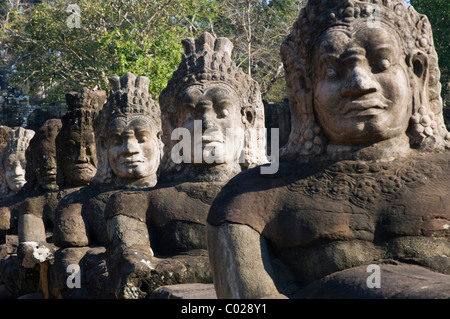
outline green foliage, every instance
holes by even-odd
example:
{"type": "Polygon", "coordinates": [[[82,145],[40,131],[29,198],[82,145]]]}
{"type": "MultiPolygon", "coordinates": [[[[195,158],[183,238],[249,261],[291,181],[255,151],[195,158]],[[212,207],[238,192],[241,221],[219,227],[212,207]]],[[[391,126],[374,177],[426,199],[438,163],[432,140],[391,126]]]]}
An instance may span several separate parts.
{"type": "Polygon", "coordinates": [[[125,1],[81,0],[77,2],[80,8],[80,27],[69,27],[67,20],[72,13],[67,11],[68,2],[64,0],[53,0],[36,5],[29,15],[22,14],[18,9],[11,9],[9,13],[9,32],[4,38],[4,42],[10,51],[19,52],[10,63],[13,71],[11,81],[13,85],[22,85],[26,82],[31,82],[31,95],[43,84],[46,90],[46,102],[64,101],[64,94],[71,90],[78,90],[85,86],[105,89],[109,88],[108,77],[115,75],[120,76],[129,71],[139,75],[144,75],[150,78],[150,94],[156,99],[181,60],[182,51],[181,40],[190,34],[190,30],[200,32],[206,27],[214,12],[215,1],[177,1],[159,0],[125,1]],[[195,25],[195,29],[186,28],[188,18],[195,25]],[[189,16],[195,8],[195,15],[189,16]]]}
{"type": "Polygon", "coordinates": [[[295,0],[141,0],[137,1],[115,0],[106,2],[102,0],[79,0],[74,2],[80,7],[80,27],[71,27],[66,23],[72,12],[67,11],[70,0],[45,0],[26,12],[19,6],[9,7],[0,14],[0,48],[9,54],[3,63],[8,63],[12,70],[11,84],[29,88],[30,96],[44,87],[47,103],[64,101],[64,93],[73,90],[80,90],[83,86],[109,89],[108,77],[115,75],[121,76],[128,71],[151,78],[149,92],[155,100],[179,64],[183,52],[180,40],[188,36],[197,37],[205,31],[230,38],[235,46],[233,59],[260,84],[265,98],[272,101],[281,101],[285,97],[283,72],[279,73],[275,83],[271,83],[280,63],[279,46],[289,31],[303,1],[295,0]]]}

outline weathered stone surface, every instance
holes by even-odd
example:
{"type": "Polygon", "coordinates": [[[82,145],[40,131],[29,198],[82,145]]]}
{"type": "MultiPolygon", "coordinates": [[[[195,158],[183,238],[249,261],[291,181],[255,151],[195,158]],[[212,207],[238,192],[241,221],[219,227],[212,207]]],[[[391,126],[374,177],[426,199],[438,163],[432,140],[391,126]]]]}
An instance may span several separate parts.
{"type": "Polygon", "coordinates": [[[269,297],[312,298],[381,298],[448,298],[450,291],[449,254],[450,194],[450,136],[443,122],[442,103],[439,97],[440,84],[423,75],[428,72],[438,76],[437,57],[431,41],[431,29],[426,19],[400,0],[378,3],[381,23],[374,27],[366,22],[371,13],[366,4],[359,1],[327,1],[310,0],[282,46],[292,118],[292,130],[287,144],[281,151],[282,161],[276,174],[264,175],[259,167],[241,173],[228,182],[212,203],[208,218],[207,238],[213,278],[218,298],[262,298],[269,297]],[[380,264],[385,277],[381,289],[368,292],[365,280],[370,274],[362,272],[371,264],[380,264]]]}
{"type": "Polygon", "coordinates": [[[58,183],[60,187],[67,186],[83,186],[88,185],[97,172],[97,158],[93,123],[104,103],[106,99],[106,92],[102,90],[96,91],[92,91],[84,87],[81,92],[71,92],[66,94],[66,100],[68,107],[68,111],[62,118],[62,127],[55,141],[56,145],[56,154],[58,165],[58,183]]]}
{"type": "Polygon", "coordinates": [[[116,294],[121,298],[142,298],[160,286],[184,283],[212,283],[206,251],[205,227],[206,217],[211,203],[226,181],[239,172],[257,164],[265,163],[264,113],[258,85],[231,60],[232,43],[227,38],[216,38],[206,32],[197,39],[183,39],[185,54],[179,67],[160,96],[164,152],[161,165],[161,175],[157,185],[149,190],[123,191],[110,197],[105,210],[110,244],[107,251],[108,269],[116,285],[116,294]],[[175,128],[183,130],[182,146],[171,139],[175,128]],[[228,129],[236,135],[227,137],[228,129]]]}
{"type": "MultiPolygon", "coordinates": [[[[48,120],[36,133],[30,142],[26,152],[27,164],[27,183],[24,189],[20,194],[2,202],[2,212],[5,221],[9,219],[9,232],[17,232],[19,237],[18,261],[20,266],[29,271],[37,271],[34,291],[38,290],[39,276],[39,264],[52,260],[54,247],[52,243],[52,236],[55,211],[59,201],[68,194],[78,189],[82,185],[88,184],[96,169],[96,161],[95,148],[90,147],[89,144],[94,144],[93,133],[93,118],[104,100],[101,93],[85,89],[80,93],[72,93],[68,95],[69,112],[64,116],[62,121],[57,119],[48,120]],[[83,173],[88,170],[91,174],[79,174],[78,170],[83,173]]],[[[15,132],[15,136],[26,135],[27,131],[19,127],[15,132]]],[[[46,279],[40,277],[41,281],[46,279]]]]}
{"type": "Polygon", "coordinates": [[[341,299],[434,299],[438,298],[442,299],[446,299],[450,298],[450,292],[448,288],[448,275],[437,273],[416,265],[396,263],[398,264],[380,264],[380,276],[379,287],[368,287],[367,281],[372,272],[367,272],[367,266],[361,266],[339,271],[314,282],[305,289],[300,291],[299,298],[341,299]]]}
{"type": "Polygon", "coordinates": [[[205,32],[197,39],[188,38],[183,40],[185,53],[179,67],[174,73],[166,88],[162,91],[159,97],[163,129],[164,154],[161,165],[162,171],[161,181],[226,181],[239,172],[253,166],[267,162],[265,151],[265,134],[264,111],[259,85],[231,60],[233,45],[228,38],[216,38],[205,32]],[[183,143],[178,140],[179,136],[172,137],[175,129],[188,131],[189,135],[183,143]],[[177,146],[182,148],[183,156],[179,156],[177,146]],[[181,162],[175,163],[173,159],[175,154],[181,162]]]}
{"type": "Polygon", "coordinates": [[[106,102],[94,122],[96,146],[98,164],[96,173],[92,180],[92,185],[86,186],[61,200],[56,211],[54,234],[55,244],[62,248],[55,256],[54,280],[53,294],[67,298],[92,298],[96,297],[109,298],[113,297],[115,292],[106,267],[105,253],[98,254],[95,249],[104,248],[108,241],[107,227],[104,216],[104,211],[107,200],[113,193],[122,189],[154,186],[162,146],[160,142],[160,116],[158,104],[152,100],[148,92],[149,79],[141,76],[137,77],[130,72],[121,77],[114,77],[110,79],[112,90],[106,102]],[[67,276],[66,270],[63,265],[67,264],[69,259],[71,263],[86,263],[83,273],[90,273],[82,280],[81,289],[68,289],[65,283],[67,276]],[[65,253],[76,249],[80,251],[74,256],[65,253]]]}
{"type": "Polygon", "coordinates": [[[149,299],[217,299],[217,298],[213,284],[181,284],[179,285],[172,285],[164,286],[160,287],[152,292],[149,299]]]}

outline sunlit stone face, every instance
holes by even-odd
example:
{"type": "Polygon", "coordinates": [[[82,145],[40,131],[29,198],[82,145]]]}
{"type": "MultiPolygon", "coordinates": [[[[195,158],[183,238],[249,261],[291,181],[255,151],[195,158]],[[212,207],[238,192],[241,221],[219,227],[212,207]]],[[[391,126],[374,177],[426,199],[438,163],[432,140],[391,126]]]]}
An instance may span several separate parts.
{"type": "Polygon", "coordinates": [[[194,85],[190,86],[182,92],[179,97],[180,104],[178,109],[182,120],[179,127],[185,128],[189,131],[191,138],[191,163],[218,163],[237,163],[243,148],[244,142],[244,125],[242,121],[241,109],[239,99],[236,92],[226,85],[216,84],[211,84],[206,86],[200,85],[194,85]],[[203,157],[199,160],[199,153],[203,157]]]}
{"type": "Polygon", "coordinates": [[[88,184],[97,171],[97,165],[96,148],[93,130],[72,130],[65,138],[63,142],[63,157],[61,161],[63,168],[65,177],[69,183],[76,185],[84,185],[88,184]]]}
{"type": "Polygon", "coordinates": [[[147,121],[141,118],[127,119],[119,117],[113,120],[108,128],[107,145],[108,160],[115,175],[124,179],[141,179],[155,174],[158,168],[160,152],[158,141],[153,130],[150,126],[147,121]]]}
{"type": "Polygon", "coordinates": [[[330,29],[319,38],[314,54],[313,60],[315,75],[313,82],[315,110],[318,118],[327,136],[332,142],[353,144],[358,143],[372,143],[392,138],[406,132],[412,111],[412,97],[406,71],[407,67],[403,54],[399,47],[399,40],[386,28],[371,28],[363,27],[352,33],[337,29],[330,29]]]}
{"type": "Polygon", "coordinates": [[[19,191],[26,183],[25,176],[26,160],[24,151],[21,152],[13,153],[7,156],[4,161],[5,176],[7,184],[10,189],[15,192],[19,191]]]}

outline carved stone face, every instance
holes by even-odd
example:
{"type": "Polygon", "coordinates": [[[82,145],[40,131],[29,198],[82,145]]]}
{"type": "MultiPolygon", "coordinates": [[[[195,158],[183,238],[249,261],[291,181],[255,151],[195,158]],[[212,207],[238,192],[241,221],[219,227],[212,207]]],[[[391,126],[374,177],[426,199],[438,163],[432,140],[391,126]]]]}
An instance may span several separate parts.
{"type": "Polygon", "coordinates": [[[180,96],[180,117],[183,119],[179,126],[188,129],[191,135],[191,163],[199,162],[194,157],[196,156],[196,150],[201,150],[203,162],[211,163],[212,160],[216,163],[237,163],[243,148],[244,142],[244,126],[241,113],[239,99],[236,92],[227,86],[218,84],[211,84],[207,86],[194,85],[187,88],[180,96]],[[199,127],[195,127],[197,122],[199,127]]]}
{"type": "Polygon", "coordinates": [[[358,143],[370,143],[390,139],[406,132],[412,111],[412,97],[408,80],[406,63],[399,47],[399,41],[387,28],[370,28],[364,27],[351,34],[337,29],[330,29],[322,35],[316,47],[313,63],[316,76],[313,81],[314,99],[316,113],[326,135],[332,142],[353,144],[358,143]]]}
{"type": "Polygon", "coordinates": [[[160,155],[159,145],[153,130],[145,120],[138,118],[131,119],[126,120],[122,118],[116,118],[111,122],[108,130],[107,143],[107,147],[108,159],[114,174],[120,178],[127,179],[141,179],[155,174],[158,168],[160,155]]]}
{"type": "Polygon", "coordinates": [[[88,130],[78,131],[73,129],[63,141],[63,157],[61,163],[63,167],[65,177],[71,184],[78,185],[83,185],[88,184],[97,171],[97,163],[95,139],[93,131],[88,130]]]}
{"type": "Polygon", "coordinates": [[[15,192],[19,191],[26,183],[25,175],[26,161],[25,152],[24,151],[20,152],[12,153],[6,157],[3,164],[5,171],[5,176],[7,184],[10,189],[15,192]]]}
{"type": "Polygon", "coordinates": [[[61,127],[60,125],[51,125],[51,124],[45,127],[46,132],[43,134],[37,133],[30,144],[30,149],[32,160],[32,167],[34,168],[37,181],[39,185],[49,189],[57,188],[56,180],[57,178],[57,171],[56,148],[55,140],[61,127]]]}

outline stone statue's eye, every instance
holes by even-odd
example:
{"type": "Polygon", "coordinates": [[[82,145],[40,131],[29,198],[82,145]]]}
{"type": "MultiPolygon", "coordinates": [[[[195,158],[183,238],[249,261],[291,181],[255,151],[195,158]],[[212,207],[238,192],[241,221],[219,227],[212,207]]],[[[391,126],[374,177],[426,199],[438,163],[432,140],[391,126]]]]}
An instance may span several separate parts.
{"type": "Polygon", "coordinates": [[[112,137],[111,140],[111,144],[117,146],[121,144],[121,138],[117,135],[116,135],[112,137]]]}
{"type": "Polygon", "coordinates": [[[379,66],[381,70],[385,70],[389,68],[391,64],[391,63],[388,59],[384,58],[382,59],[381,60],[379,64],[381,66],[379,66]]]}
{"type": "Polygon", "coordinates": [[[224,118],[228,117],[230,113],[227,109],[223,109],[219,114],[219,118],[224,118]]]}
{"type": "Polygon", "coordinates": [[[137,137],[138,142],[140,143],[144,143],[148,140],[147,136],[143,134],[139,134],[137,137]]]}
{"type": "Polygon", "coordinates": [[[336,77],[337,73],[335,69],[333,68],[327,68],[326,73],[326,77],[329,79],[334,79],[336,77]]]}

